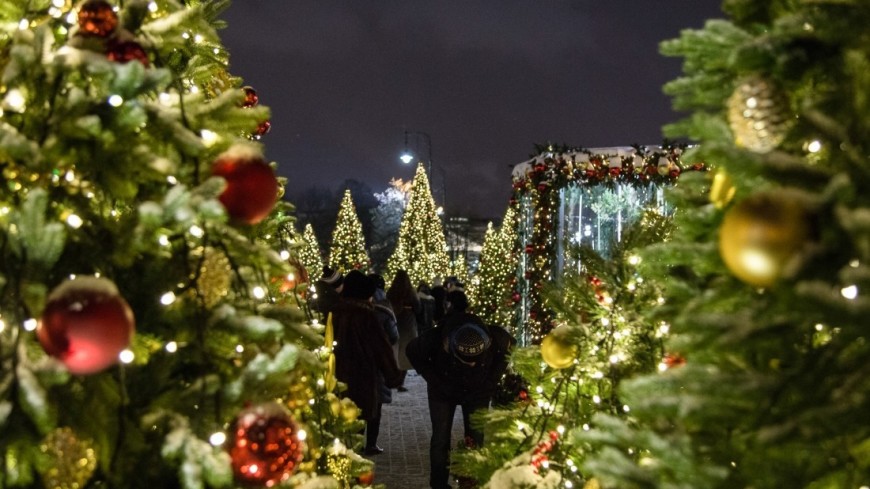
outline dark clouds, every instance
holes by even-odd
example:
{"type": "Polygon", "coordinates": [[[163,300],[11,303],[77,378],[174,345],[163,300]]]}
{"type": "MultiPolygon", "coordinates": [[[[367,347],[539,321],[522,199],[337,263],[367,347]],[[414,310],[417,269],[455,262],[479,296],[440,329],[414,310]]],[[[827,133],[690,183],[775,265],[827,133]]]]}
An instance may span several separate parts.
{"type": "MultiPolygon", "coordinates": [[[[336,186],[346,178],[359,179],[381,192],[391,177],[409,178],[413,171],[399,162],[404,130],[426,132],[431,136],[433,161],[447,173],[448,207],[452,213],[471,213],[486,217],[501,217],[510,194],[510,166],[528,158],[535,144],[550,141],[590,147],[661,143],[660,126],[677,118],[660,86],[680,74],[679,60],[658,55],[658,42],[675,37],[682,28],[700,28],[706,18],[721,17],[718,0],[625,0],[597,1],[515,0],[357,1],[301,0],[236,0],[224,16],[230,26],[221,35],[231,54],[231,71],[258,90],[261,102],[272,109],[272,131],[263,138],[269,155],[289,179],[288,191],[291,196],[312,185],[336,186]]],[[[435,187],[442,177],[435,171],[435,187]]]]}

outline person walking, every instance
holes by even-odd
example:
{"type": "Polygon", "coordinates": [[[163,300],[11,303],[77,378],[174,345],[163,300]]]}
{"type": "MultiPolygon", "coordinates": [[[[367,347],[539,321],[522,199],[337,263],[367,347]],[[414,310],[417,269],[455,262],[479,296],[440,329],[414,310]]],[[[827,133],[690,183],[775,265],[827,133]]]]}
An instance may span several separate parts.
{"type": "Polygon", "coordinates": [[[418,336],[434,326],[434,320],[435,300],[431,293],[431,289],[427,283],[421,281],[417,287],[418,298],[421,305],[420,312],[417,316],[417,320],[418,336]]]}
{"type": "Polygon", "coordinates": [[[508,354],[514,343],[513,338],[502,327],[486,325],[481,318],[467,311],[468,299],[462,290],[453,290],[446,295],[447,312],[440,323],[411,342],[407,347],[407,356],[415,369],[426,381],[432,433],[430,441],[430,488],[435,489],[449,488],[449,457],[453,417],[457,406],[462,407],[465,438],[472,441],[479,448],[483,442],[483,432],[473,426],[470,421],[473,413],[488,408],[500,380],[508,365],[508,354]]]}
{"type": "Polygon", "coordinates": [[[403,392],[407,391],[403,384],[408,370],[413,368],[406,355],[405,351],[408,343],[418,335],[416,317],[420,313],[421,305],[417,293],[413,286],[408,273],[404,270],[398,270],[386,294],[392,306],[397,319],[399,338],[396,348],[397,363],[403,374],[402,384],[398,387],[398,391],[403,392]]]}
{"type": "Polygon", "coordinates": [[[333,350],[336,364],[336,378],[348,386],[342,395],[351,399],[361,411],[360,418],[366,422],[366,439],[372,437],[376,440],[381,414],[381,397],[379,375],[386,387],[396,387],[402,384],[403,375],[397,364],[388,337],[375,312],[372,301],[375,290],[375,284],[360,271],[352,270],[345,278],[341,296],[332,313],[332,321],[335,345],[333,350]]]}
{"type": "Polygon", "coordinates": [[[340,295],[343,285],[343,277],[340,272],[324,265],[322,272],[322,276],[314,283],[315,295],[312,299],[311,303],[314,310],[320,314],[320,321],[325,324],[330,312],[332,311],[339,300],[340,295]]]}
{"type": "MultiPolygon", "coordinates": [[[[386,298],[384,289],[385,285],[384,278],[378,274],[369,274],[368,277],[376,287],[373,297],[373,305],[375,313],[391,345],[396,345],[398,338],[397,321],[390,302],[386,298]]],[[[367,423],[366,432],[366,443],[364,451],[365,455],[377,455],[385,451],[377,443],[380,430],[382,405],[392,403],[392,390],[386,386],[383,376],[379,371],[378,379],[379,397],[380,404],[374,417],[367,423]]]]}

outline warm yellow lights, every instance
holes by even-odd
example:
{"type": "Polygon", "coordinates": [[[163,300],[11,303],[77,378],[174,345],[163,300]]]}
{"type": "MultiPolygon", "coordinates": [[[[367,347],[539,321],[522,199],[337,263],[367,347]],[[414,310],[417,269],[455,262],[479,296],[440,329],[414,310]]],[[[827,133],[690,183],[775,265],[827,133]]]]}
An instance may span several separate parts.
{"type": "Polygon", "coordinates": [[[114,107],[118,107],[122,105],[124,102],[124,98],[117,94],[112,94],[107,100],[107,101],[110,105],[114,107]]]}
{"type": "Polygon", "coordinates": [[[126,364],[130,364],[134,361],[135,357],[134,353],[128,349],[123,349],[119,354],[119,359],[122,363],[126,364]]]}
{"type": "Polygon", "coordinates": [[[252,295],[257,299],[262,299],[266,297],[266,291],[263,287],[259,286],[256,286],[252,288],[252,295]]]}
{"type": "Polygon", "coordinates": [[[227,438],[224,432],[219,431],[211,434],[209,438],[209,443],[214,446],[220,446],[225,443],[227,438]]]}
{"type": "Polygon", "coordinates": [[[858,294],[858,289],[856,285],[851,285],[846,287],[842,288],[840,292],[843,297],[850,300],[857,298],[858,294]]]}
{"type": "Polygon", "coordinates": [[[24,94],[18,89],[10,89],[7,93],[3,103],[5,108],[17,112],[23,112],[26,108],[26,102],[24,94]]]}
{"type": "Polygon", "coordinates": [[[160,299],[161,304],[168,306],[175,302],[176,298],[176,295],[172,292],[168,292],[164,294],[163,294],[160,299]]]}
{"type": "Polygon", "coordinates": [[[38,325],[38,321],[35,319],[31,318],[29,319],[28,319],[23,322],[23,326],[26,331],[35,331],[38,325]]]}
{"type": "Polygon", "coordinates": [[[165,346],[165,350],[170,353],[174,353],[178,350],[178,346],[177,342],[173,341],[169,341],[165,346]]]}
{"type": "Polygon", "coordinates": [[[217,142],[219,138],[217,133],[207,129],[203,129],[200,133],[204,144],[208,147],[213,146],[217,142]]]}
{"type": "Polygon", "coordinates": [[[197,238],[202,238],[205,234],[204,230],[200,227],[196,225],[192,225],[189,229],[189,233],[193,236],[197,238]]]}
{"type": "Polygon", "coordinates": [[[807,151],[811,153],[816,153],[820,151],[822,147],[821,142],[817,140],[815,140],[808,143],[807,147],[807,151]]]}
{"type": "Polygon", "coordinates": [[[80,217],[75,214],[70,214],[66,219],[67,224],[74,229],[80,228],[84,223],[84,222],[80,217]]]}

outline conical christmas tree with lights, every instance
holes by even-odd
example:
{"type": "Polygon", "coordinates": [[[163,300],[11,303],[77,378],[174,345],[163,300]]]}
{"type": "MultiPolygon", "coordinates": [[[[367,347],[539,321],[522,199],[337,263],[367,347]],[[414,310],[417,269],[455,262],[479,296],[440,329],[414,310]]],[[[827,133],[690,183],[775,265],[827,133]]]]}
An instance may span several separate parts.
{"type": "Polygon", "coordinates": [[[0,487],[48,487],[204,488],[298,486],[316,481],[349,483],[372,466],[344,447],[356,443],[355,407],[339,403],[325,361],[324,338],[304,321],[304,314],[281,281],[292,273],[293,222],[291,205],[277,202],[282,188],[258,141],[269,129],[269,112],[255,91],[227,73],[228,55],[215,31],[224,2],[124,1],[6,2],[0,8],[0,166],[4,183],[0,189],[0,397],[0,487]]]}
{"type": "Polygon", "coordinates": [[[394,252],[388,261],[387,270],[387,277],[393,277],[397,270],[403,269],[409,273],[412,283],[415,287],[420,281],[432,284],[435,278],[444,278],[449,272],[449,259],[446,249],[446,240],[441,220],[437,214],[428,179],[423,165],[419,163],[411,188],[411,194],[405,210],[399,232],[399,238],[394,252]]]}
{"type": "Polygon", "coordinates": [[[358,270],[367,271],[370,261],[365,246],[365,240],[361,222],[356,211],[349,188],[344,194],[333,233],[329,259],[329,266],[335,270],[345,273],[351,270],[358,270]]]}
{"type": "Polygon", "coordinates": [[[301,239],[301,244],[298,251],[299,260],[305,268],[311,277],[318,278],[323,268],[324,264],[318,242],[312,224],[307,224],[304,229],[301,239]]]}
{"type": "Polygon", "coordinates": [[[485,236],[478,269],[470,281],[467,292],[477,314],[489,324],[497,324],[510,329],[514,321],[514,303],[520,299],[515,296],[514,286],[518,263],[516,247],[516,231],[515,212],[510,206],[506,212],[501,226],[497,230],[489,222],[485,236]]]}
{"type": "Polygon", "coordinates": [[[695,112],[688,118],[665,129],[670,135],[697,138],[695,154],[714,168],[709,174],[684,175],[673,195],[679,210],[673,240],[654,249],[662,264],[649,278],[666,286],[665,303],[653,317],[671,324],[666,350],[683,359],[681,366],[623,383],[620,393],[632,414],[629,422],[604,415],[594,419],[589,432],[578,431],[570,436],[595,447],[595,455],[584,461],[582,469],[605,488],[857,488],[870,486],[870,343],[867,338],[870,249],[867,217],[870,206],[870,42],[867,37],[870,3],[863,1],[827,2],[729,1],[723,5],[731,20],[709,21],[703,29],[682,32],[681,38],[663,43],[663,53],[684,57],[685,76],[666,86],[677,108],[695,112]]]}
{"type": "Polygon", "coordinates": [[[582,264],[581,271],[572,266],[558,281],[544,286],[542,292],[553,309],[557,326],[544,337],[540,345],[517,349],[512,356],[511,368],[502,380],[500,392],[494,399],[494,408],[480,419],[486,428],[485,443],[480,450],[459,451],[454,457],[454,471],[481,482],[483,487],[491,489],[537,487],[584,487],[587,475],[577,469],[588,453],[588,445],[565,435],[573,431],[587,429],[596,413],[606,413],[623,418],[630,412],[616,391],[622,381],[635,375],[654,371],[662,358],[662,339],[668,330],[647,320],[648,312],[659,305],[660,290],[656,283],[648,280],[638,250],[652,243],[666,239],[671,225],[671,220],[651,210],[625,232],[622,241],[610,245],[610,257],[603,257],[588,246],[574,247],[568,257],[569,262],[582,264]]]}

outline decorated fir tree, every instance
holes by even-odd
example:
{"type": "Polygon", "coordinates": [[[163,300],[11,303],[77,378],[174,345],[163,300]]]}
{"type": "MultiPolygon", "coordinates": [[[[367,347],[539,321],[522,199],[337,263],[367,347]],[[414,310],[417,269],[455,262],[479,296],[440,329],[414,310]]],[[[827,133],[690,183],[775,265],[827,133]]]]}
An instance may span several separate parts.
{"type": "Polygon", "coordinates": [[[0,189],[0,433],[1,487],[157,487],[210,488],[347,484],[372,467],[346,448],[356,442],[355,407],[340,404],[321,356],[324,338],[304,322],[303,314],[278,280],[288,275],[293,223],[290,204],[276,203],[281,187],[257,140],[269,130],[269,110],[258,103],[258,93],[227,73],[228,56],[215,30],[223,2],[123,1],[88,0],[77,2],[4,2],[0,10],[0,94],[0,162],[4,183],[0,189]]]}
{"type": "Polygon", "coordinates": [[[655,370],[662,358],[662,339],[667,329],[646,319],[646,314],[659,303],[660,291],[656,283],[644,279],[646,275],[638,249],[666,238],[670,228],[670,219],[649,210],[619,241],[612,244],[610,257],[604,257],[588,246],[572,248],[571,259],[582,264],[582,271],[568,273],[542,291],[553,309],[557,326],[536,346],[520,348],[513,354],[510,372],[503,378],[501,390],[494,400],[494,408],[481,419],[487,429],[483,449],[459,452],[455,458],[454,472],[479,480],[485,488],[509,489],[531,487],[584,487],[588,475],[578,469],[588,452],[588,446],[564,435],[588,428],[597,412],[622,417],[630,413],[617,392],[617,387],[626,378],[655,370]]]}
{"type": "Polygon", "coordinates": [[[650,277],[666,286],[665,303],[652,318],[672,325],[666,349],[684,365],[622,384],[621,397],[631,409],[630,421],[600,415],[588,433],[578,429],[570,438],[595,446],[595,455],[582,462],[582,468],[605,488],[838,488],[870,486],[870,422],[870,342],[866,341],[870,252],[867,244],[870,201],[870,43],[866,34],[870,15],[870,4],[864,1],[826,2],[726,1],[730,21],[716,20],[662,44],[663,53],[685,57],[685,76],[666,86],[677,108],[694,111],[692,116],[665,129],[672,135],[687,135],[700,141],[695,153],[715,167],[712,173],[682,179],[673,197],[679,200],[677,231],[670,243],[650,249],[662,262],[650,277]]]}
{"type": "Polygon", "coordinates": [[[489,222],[485,236],[478,269],[469,282],[467,293],[471,302],[475,305],[475,312],[489,324],[497,324],[512,330],[514,319],[514,304],[519,300],[515,285],[518,265],[516,247],[516,222],[514,208],[508,207],[501,226],[497,229],[489,222]]]}
{"type": "Polygon", "coordinates": [[[449,261],[446,249],[446,241],[441,220],[437,214],[424,166],[419,164],[411,188],[411,194],[401,223],[398,242],[395,250],[388,261],[387,272],[388,277],[394,276],[397,270],[404,269],[409,273],[412,282],[415,286],[421,281],[432,284],[435,278],[447,276],[449,261]]]}
{"type": "Polygon", "coordinates": [[[298,251],[298,256],[301,263],[305,269],[311,281],[316,280],[320,275],[324,265],[319,245],[313,228],[311,224],[306,224],[301,239],[301,244],[298,251]]]}
{"type": "Polygon", "coordinates": [[[330,251],[329,262],[330,267],[343,273],[353,270],[367,271],[370,263],[366,249],[362,226],[353,203],[350,190],[346,190],[342,199],[335,227],[332,236],[332,243],[330,251]]]}

